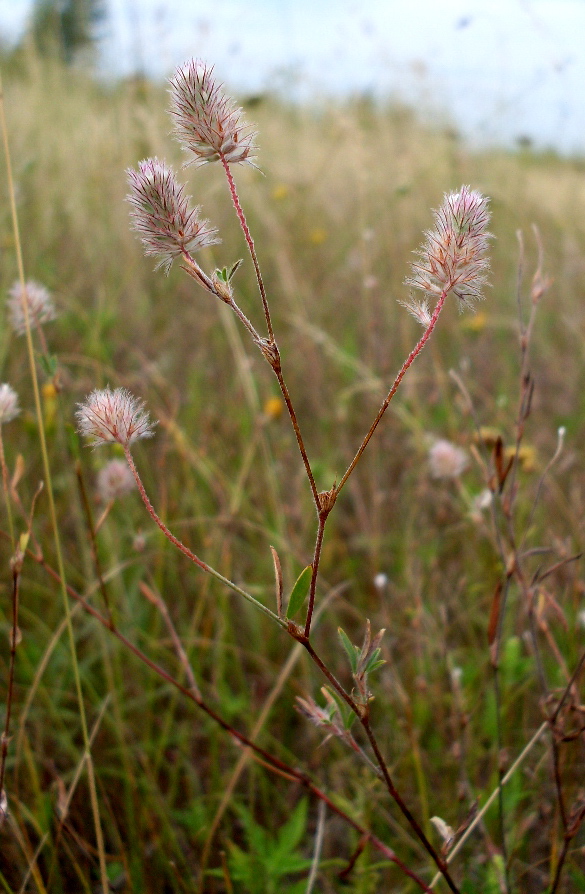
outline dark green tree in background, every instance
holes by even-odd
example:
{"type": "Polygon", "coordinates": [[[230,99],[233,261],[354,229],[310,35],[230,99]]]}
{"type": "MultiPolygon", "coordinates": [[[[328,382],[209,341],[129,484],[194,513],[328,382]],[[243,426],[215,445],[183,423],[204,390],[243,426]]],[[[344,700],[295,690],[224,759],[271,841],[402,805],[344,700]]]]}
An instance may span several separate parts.
{"type": "Polygon", "coordinates": [[[36,0],[32,14],[30,29],[30,34],[39,52],[44,55],[55,55],[69,65],[82,53],[86,54],[92,50],[99,35],[99,27],[106,17],[106,7],[105,0],[36,0]]]}

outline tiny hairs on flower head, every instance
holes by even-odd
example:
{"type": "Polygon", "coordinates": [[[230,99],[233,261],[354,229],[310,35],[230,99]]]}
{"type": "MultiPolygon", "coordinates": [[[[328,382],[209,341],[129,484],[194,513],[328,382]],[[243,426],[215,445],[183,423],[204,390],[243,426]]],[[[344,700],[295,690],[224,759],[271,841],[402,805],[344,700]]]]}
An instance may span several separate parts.
{"type": "Polygon", "coordinates": [[[94,390],[78,407],[76,414],[80,434],[89,439],[91,445],[96,446],[110,442],[116,442],[125,448],[138,439],[152,436],[155,423],[150,422],[149,415],[144,409],[144,403],[140,401],[124,388],[111,389],[108,387],[102,390],[94,390]]]}
{"type": "MultiPolygon", "coordinates": [[[[426,232],[426,241],[417,253],[419,260],[412,265],[412,275],[405,280],[405,284],[437,297],[444,293],[453,292],[464,306],[473,307],[473,302],[482,299],[482,289],[486,284],[489,265],[486,255],[490,234],[487,230],[490,217],[487,197],[467,186],[462,186],[459,192],[447,194],[441,207],[434,212],[435,228],[426,232]]],[[[411,301],[407,306],[410,312],[425,325],[428,313],[428,305],[411,301]]]]}
{"type": "Polygon", "coordinates": [[[170,82],[171,105],[170,112],[175,124],[175,132],[184,149],[194,154],[195,158],[191,163],[199,165],[220,160],[226,164],[253,164],[256,132],[244,121],[242,111],[223,91],[223,86],[214,79],[213,67],[207,67],[201,60],[191,59],[176,71],[170,82]]]}

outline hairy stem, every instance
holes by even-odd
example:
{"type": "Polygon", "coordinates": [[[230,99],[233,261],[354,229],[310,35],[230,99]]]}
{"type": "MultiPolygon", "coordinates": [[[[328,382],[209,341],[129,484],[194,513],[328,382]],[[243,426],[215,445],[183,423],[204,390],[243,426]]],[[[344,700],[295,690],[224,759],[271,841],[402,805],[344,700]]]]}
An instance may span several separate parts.
{"type": "Polygon", "coordinates": [[[176,547],[192,562],[204,571],[214,577],[229,588],[243,597],[281,626],[286,629],[286,622],[244,590],[203,561],[177,538],[172,533],[156,512],[147,494],[134,462],[129,448],[125,445],[124,450],[127,461],[134,477],[143,502],[150,516],[168,540],[176,547]]]}
{"type": "Polygon", "coordinates": [[[251,256],[261,297],[269,338],[271,342],[275,341],[274,335],[266,293],[254,244],[243,210],[240,203],[235,183],[228,163],[222,155],[221,160],[227,180],[233,204],[251,256]]]}
{"type": "Polygon", "coordinates": [[[395,379],[391,389],[379,410],[376,417],[353,459],[336,489],[337,493],[339,493],[359,461],[378,425],[396,392],[406,372],[423,348],[433,332],[444,304],[448,291],[444,290],[440,296],[429,323],[422,337],[406,359],[395,379]]]}
{"type": "MultiPolygon", "coordinates": [[[[239,198],[236,186],[227,161],[222,157],[222,162],[227,180],[233,204],[251,256],[262,301],[269,339],[270,357],[270,363],[275,373],[297,440],[298,447],[301,454],[317,511],[319,511],[319,505],[318,492],[294,408],[283,376],[278,348],[271,320],[266,292],[253,240],[239,198]]],[[[255,341],[261,346],[260,340],[256,336],[255,341]]],[[[243,320],[245,326],[247,318],[243,320]]]]}

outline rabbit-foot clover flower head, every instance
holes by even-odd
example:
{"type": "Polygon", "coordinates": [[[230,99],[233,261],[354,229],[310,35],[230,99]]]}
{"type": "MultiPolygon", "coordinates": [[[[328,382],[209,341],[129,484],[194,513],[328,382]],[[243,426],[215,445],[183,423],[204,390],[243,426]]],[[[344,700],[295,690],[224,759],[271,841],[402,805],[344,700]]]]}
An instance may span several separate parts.
{"type": "Polygon", "coordinates": [[[20,412],[20,408],[18,404],[18,396],[12,387],[6,383],[0,384],[0,425],[8,422],[15,418],[20,412]]]}
{"type": "Polygon", "coordinates": [[[451,442],[445,439],[438,439],[432,445],[429,451],[429,465],[433,478],[454,479],[458,478],[466,468],[468,464],[468,457],[465,451],[451,442]]]}
{"type": "Polygon", "coordinates": [[[429,300],[426,297],[418,301],[412,294],[408,301],[399,301],[399,304],[406,308],[409,312],[413,316],[426,328],[430,326],[432,317],[429,300]]]}
{"type": "Polygon", "coordinates": [[[81,435],[89,439],[92,446],[96,446],[110,442],[116,442],[125,448],[138,439],[152,436],[155,423],[150,422],[148,413],[144,411],[144,403],[140,401],[124,388],[111,389],[108,387],[102,390],[94,390],[83,403],[78,404],[76,415],[78,422],[78,430],[81,435]]]}
{"type": "Polygon", "coordinates": [[[174,171],[157,158],[150,158],[139,162],[138,169],[128,168],[127,175],[130,190],[127,199],[133,209],[131,213],[133,225],[145,247],[145,254],[161,257],[156,269],[162,266],[168,274],[173,259],[219,242],[216,229],[210,226],[208,221],[199,218],[200,206],[189,207],[190,197],[184,194],[184,186],[177,181],[174,171]]]}
{"type": "MultiPolygon", "coordinates": [[[[473,307],[473,301],[482,299],[482,289],[487,282],[486,275],[489,265],[486,255],[490,235],[487,229],[490,217],[487,197],[467,186],[462,186],[459,192],[447,194],[440,208],[434,212],[435,228],[425,233],[426,241],[418,252],[419,261],[412,265],[412,276],[406,279],[406,284],[436,296],[453,291],[464,306],[473,307]]],[[[406,307],[422,322],[425,315],[425,307],[414,302],[406,307]]]]}
{"type": "Polygon", "coordinates": [[[32,328],[53,320],[57,315],[50,293],[44,286],[32,280],[25,282],[23,303],[23,289],[19,281],[15,282],[9,291],[9,297],[7,303],[10,323],[16,334],[23,335],[26,331],[26,318],[23,304],[25,301],[28,312],[29,323],[32,328]]]}
{"type": "Polygon", "coordinates": [[[176,71],[170,82],[171,106],[170,110],[175,126],[175,133],[186,151],[192,152],[195,156],[193,163],[200,165],[215,161],[222,160],[229,164],[246,163],[253,164],[256,132],[244,121],[242,111],[223,91],[223,85],[215,80],[212,67],[207,67],[201,60],[191,59],[176,71]]]}
{"type": "Polygon", "coordinates": [[[123,496],[133,490],[136,486],[136,482],[132,473],[126,461],[119,459],[113,459],[104,466],[99,472],[97,482],[97,488],[99,497],[103,503],[108,503],[123,496]]]}

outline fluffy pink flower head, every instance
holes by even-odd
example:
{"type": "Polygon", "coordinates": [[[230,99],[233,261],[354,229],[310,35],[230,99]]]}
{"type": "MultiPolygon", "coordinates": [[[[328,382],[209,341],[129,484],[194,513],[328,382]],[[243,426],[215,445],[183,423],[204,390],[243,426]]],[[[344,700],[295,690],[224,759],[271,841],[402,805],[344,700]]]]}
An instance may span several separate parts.
{"type": "Polygon", "coordinates": [[[115,442],[126,448],[136,440],[152,436],[154,424],[150,422],[148,413],[144,411],[144,404],[123,388],[111,390],[108,386],[105,390],[94,390],[83,403],[78,404],[77,416],[79,433],[89,439],[92,446],[97,446],[104,443],[115,442]]]}
{"type": "Polygon", "coordinates": [[[145,247],[145,254],[161,257],[157,267],[163,266],[167,274],[175,258],[219,242],[216,229],[210,226],[208,221],[199,218],[200,206],[189,208],[190,197],[185,195],[183,186],[179,184],[172,169],[156,158],[150,158],[139,162],[138,170],[130,168],[127,173],[130,190],[127,199],[133,209],[131,213],[134,228],[138,233],[145,247]]]}
{"type": "Polygon", "coordinates": [[[104,466],[99,472],[97,482],[97,487],[100,498],[102,502],[107,503],[128,493],[136,487],[136,482],[132,473],[126,461],[119,459],[113,459],[104,466]]]}
{"type": "MultiPolygon", "coordinates": [[[[412,276],[406,279],[406,284],[436,296],[452,291],[460,300],[462,304],[471,307],[474,300],[482,299],[482,288],[487,283],[486,275],[489,265],[486,254],[490,234],[487,230],[490,217],[487,198],[466,186],[462,186],[459,192],[446,195],[442,206],[434,212],[435,228],[426,232],[426,241],[417,253],[420,260],[412,266],[412,276]]],[[[416,305],[412,304],[408,309],[423,322],[424,308],[415,313],[416,305]]]]}
{"type": "Polygon", "coordinates": [[[443,439],[438,439],[432,446],[429,451],[429,463],[432,475],[436,478],[458,478],[468,465],[468,457],[464,450],[447,440],[443,439]]]}
{"type": "Polygon", "coordinates": [[[0,384],[0,425],[10,421],[16,417],[21,412],[18,404],[18,397],[16,393],[9,384],[5,383],[0,384]]]}
{"type": "MultiPolygon", "coordinates": [[[[25,282],[24,296],[28,312],[29,321],[31,328],[53,320],[56,316],[55,308],[49,292],[44,286],[32,280],[25,282]]],[[[20,335],[26,333],[26,320],[23,306],[22,287],[18,280],[11,287],[7,304],[8,308],[10,323],[15,332],[20,335]]]]}
{"type": "Polygon", "coordinates": [[[192,59],[176,71],[170,80],[171,114],[175,124],[175,132],[184,149],[196,155],[193,163],[200,165],[222,159],[229,164],[242,163],[253,163],[255,148],[254,141],[256,134],[243,118],[242,111],[223,91],[223,86],[214,79],[212,67],[208,68],[201,60],[192,59]]]}

